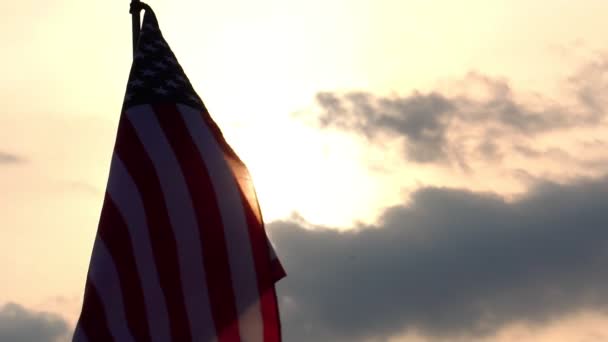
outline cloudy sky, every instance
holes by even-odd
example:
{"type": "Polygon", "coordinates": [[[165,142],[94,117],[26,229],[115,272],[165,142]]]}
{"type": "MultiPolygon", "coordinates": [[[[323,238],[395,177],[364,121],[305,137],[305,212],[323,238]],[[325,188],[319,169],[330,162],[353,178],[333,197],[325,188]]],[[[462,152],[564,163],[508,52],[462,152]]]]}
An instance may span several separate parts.
{"type": "MultiPolygon", "coordinates": [[[[362,341],[419,342],[460,341],[500,342],[513,341],[608,341],[608,50],[606,43],[608,2],[601,0],[570,1],[562,0],[355,0],[259,1],[231,0],[217,2],[149,0],[158,16],[164,35],[225,135],[252,171],[271,237],[289,275],[278,285],[285,341],[362,341]]],[[[67,341],[79,312],[86,272],[102,201],[116,128],[131,60],[129,1],[26,0],[0,2],[0,39],[3,44],[0,91],[0,341],[67,341]]]]}

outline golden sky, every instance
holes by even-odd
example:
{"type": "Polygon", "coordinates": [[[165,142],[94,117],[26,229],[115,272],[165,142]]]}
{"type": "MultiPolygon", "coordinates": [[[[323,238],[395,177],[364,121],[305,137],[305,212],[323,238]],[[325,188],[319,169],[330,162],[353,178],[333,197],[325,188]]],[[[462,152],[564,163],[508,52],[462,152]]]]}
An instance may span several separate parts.
{"type": "MultiPolygon", "coordinates": [[[[576,1],[472,0],[357,0],[259,1],[231,0],[217,2],[149,0],[158,16],[163,34],[228,140],[252,170],[266,221],[291,220],[347,232],[358,226],[376,225],[386,208],[410,202],[416,190],[431,186],[495,193],[512,202],[527,194],[537,181],[572,182],[581,177],[597,178],[608,173],[608,153],[604,153],[606,127],[601,120],[579,125],[570,123],[527,132],[502,131],[487,151],[498,148],[499,156],[485,158],[475,147],[496,131],[487,128],[496,123],[454,115],[445,138],[449,146],[475,152],[459,154],[450,149],[446,161],[428,163],[405,157],[412,136],[387,126],[343,127],[333,121],[323,129],[317,119],[330,110],[319,103],[317,93],[330,93],[343,100],[356,115],[356,105],[347,101],[349,93],[366,93],[381,103],[436,93],[470,114],[488,108],[481,105],[505,97],[535,114],[556,111],[576,121],[594,108],[580,94],[591,92],[603,111],[601,91],[606,89],[605,67],[608,2],[597,0],[576,1]],[[374,138],[364,138],[363,129],[373,130],[374,138]]],[[[0,266],[0,303],[15,302],[29,309],[56,312],[73,324],[78,313],[84,281],[106,181],[115,132],[131,60],[131,35],[127,1],[24,0],[0,2],[0,39],[3,45],[0,67],[0,266]]],[[[512,335],[527,341],[561,341],[553,336],[573,336],[562,341],[608,341],[603,325],[608,321],[600,316],[586,312],[565,316],[532,329],[525,325],[509,325],[482,341],[508,341],[512,335]]],[[[418,341],[417,332],[393,335],[396,340],[418,341]]],[[[373,110],[384,110],[380,103],[373,110]]]]}

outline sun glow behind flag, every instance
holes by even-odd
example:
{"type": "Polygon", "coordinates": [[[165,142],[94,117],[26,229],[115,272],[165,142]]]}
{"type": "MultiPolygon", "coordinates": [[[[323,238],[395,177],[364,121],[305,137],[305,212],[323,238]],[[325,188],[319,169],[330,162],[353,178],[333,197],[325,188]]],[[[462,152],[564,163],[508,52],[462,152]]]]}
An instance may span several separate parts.
{"type": "Polygon", "coordinates": [[[274,285],[285,274],[267,238],[259,206],[248,170],[226,142],[162,36],[154,13],[147,8],[129,80],[111,163],[110,174],[85,288],[84,303],[73,341],[281,341],[280,322],[274,285]]]}

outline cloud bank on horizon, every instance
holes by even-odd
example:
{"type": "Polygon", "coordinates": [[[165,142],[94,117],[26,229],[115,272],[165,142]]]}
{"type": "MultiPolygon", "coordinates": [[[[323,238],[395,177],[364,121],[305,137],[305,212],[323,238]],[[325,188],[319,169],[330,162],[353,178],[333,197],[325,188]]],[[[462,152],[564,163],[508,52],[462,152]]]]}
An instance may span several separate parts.
{"type": "Polygon", "coordinates": [[[608,177],[597,180],[584,180],[568,185],[540,183],[524,197],[511,203],[496,195],[443,188],[426,188],[415,193],[410,204],[395,206],[386,210],[377,224],[344,233],[325,227],[311,227],[303,222],[274,222],[269,225],[275,243],[289,275],[279,286],[287,341],[384,341],[408,331],[418,331],[431,340],[476,340],[493,336],[509,325],[519,323],[540,326],[569,315],[584,312],[608,312],[608,276],[605,271],[608,260],[608,177]]]}
{"type": "Polygon", "coordinates": [[[31,311],[16,303],[8,303],[0,308],[0,341],[7,342],[69,342],[71,335],[71,328],[67,322],[57,314],[44,312],[31,311]]]}

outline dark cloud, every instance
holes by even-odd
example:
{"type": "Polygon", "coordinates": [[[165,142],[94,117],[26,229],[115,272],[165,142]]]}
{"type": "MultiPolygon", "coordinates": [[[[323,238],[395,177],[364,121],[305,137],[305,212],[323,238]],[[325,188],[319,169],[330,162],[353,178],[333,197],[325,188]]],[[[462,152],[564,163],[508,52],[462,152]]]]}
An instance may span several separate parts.
{"type": "Polygon", "coordinates": [[[9,303],[0,308],[0,341],[5,342],[67,342],[69,338],[70,329],[67,322],[58,315],[50,313],[38,312],[31,311],[15,303],[9,303]]]}
{"type": "Polygon", "coordinates": [[[569,80],[580,103],[590,110],[591,114],[591,119],[597,121],[601,120],[605,115],[606,108],[608,107],[608,55],[603,54],[588,63],[579,70],[576,74],[569,78],[569,80]]]}
{"type": "Polygon", "coordinates": [[[13,154],[11,154],[0,151],[0,164],[14,164],[23,162],[23,159],[13,154]]]}
{"type": "Polygon", "coordinates": [[[317,95],[317,101],[322,111],[317,121],[321,127],[331,127],[364,135],[368,139],[376,142],[391,138],[404,138],[406,159],[419,163],[440,162],[460,162],[472,153],[479,157],[493,160],[498,156],[493,139],[513,139],[520,142],[538,135],[556,130],[598,124],[605,116],[605,110],[608,106],[608,62],[588,65],[568,81],[572,87],[577,105],[571,106],[540,98],[539,103],[519,101],[506,80],[495,79],[476,73],[471,73],[457,85],[481,90],[483,97],[471,93],[457,94],[461,90],[452,88],[453,92],[439,91],[427,93],[415,92],[409,95],[385,97],[363,92],[339,94],[326,91],[317,95]],[[470,148],[471,141],[478,146],[470,148]]]}
{"type": "Polygon", "coordinates": [[[502,159],[503,155],[500,149],[499,144],[491,139],[487,139],[481,143],[478,147],[479,152],[485,159],[490,160],[498,160],[502,159]]]}
{"type": "Polygon", "coordinates": [[[409,158],[419,162],[429,162],[445,158],[446,130],[450,116],[454,109],[453,104],[450,100],[438,94],[421,95],[417,93],[405,98],[379,98],[367,93],[351,93],[341,96],[331,93],[319,93],[316,98],[325,111],[319,119],[323,127],[331,126],[346,130],[351,130],[364,134],[368,139],[373,140],[385,134],[393,135],[404,135],[408,139],[407,150],[409,158]]]}
{"type": "Polygon", "coordinates": [[[279,222],[268,225],[289,275],[279,286],[286,341],[353,341],[384,340],[407,330],[419,332],[430,337],[448,339],[488,336],[510,323],[542,324],[560,316],[586,310],[608,310],[608,228],[608,178],[595,181],[583,181],[569,185],[543,183],[512,203],[496,195],[441,188],[427,188],[414,193],[410,205],[388,208],[376,225],[345,232],[324,228],[306,229],[302,223],[279,222]]]}

